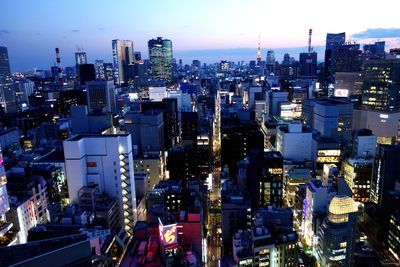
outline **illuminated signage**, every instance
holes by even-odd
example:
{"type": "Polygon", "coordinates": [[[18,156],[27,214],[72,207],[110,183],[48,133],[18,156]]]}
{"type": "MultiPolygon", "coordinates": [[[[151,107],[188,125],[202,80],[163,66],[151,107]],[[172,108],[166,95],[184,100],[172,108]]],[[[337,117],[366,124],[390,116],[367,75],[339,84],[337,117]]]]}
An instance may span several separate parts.
{"type": "Polygon", "coordinates": [[[387,114],[380,114],[379,117],[383,119],[388,119],[389,117],[389,115],[387,114]]]}
{"type": "Polygon", "coordinates": [[[348,97],[349,95],[349,90],[345,89],[335,89],[334,94],[335,97],[348,97]]]}
{"type": "Polygon", "coordinates": [[[268,170],[270,174],[282,174],[283,170],[280,168],[269,168],[269,170],[268,170]]]}
{"type": "Polygon", "coordinates": [[[170,245],[177,244],[177,224],[163,225],[160,219],[159,220],[159,236],[161,241],[164,246],[168,246],[170,245]]]}

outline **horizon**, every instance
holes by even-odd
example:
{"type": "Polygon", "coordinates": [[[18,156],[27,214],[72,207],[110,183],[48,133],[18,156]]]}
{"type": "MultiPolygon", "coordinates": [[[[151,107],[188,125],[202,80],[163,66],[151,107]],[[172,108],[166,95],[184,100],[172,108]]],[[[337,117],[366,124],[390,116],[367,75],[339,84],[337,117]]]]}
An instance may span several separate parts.
{"type": "MultiPolygon", "coordinates": [[[[66,0],[55,1],[47,0],[28,1],[20,0],[5,0],[0,2],[0,10],[7,10],[0,19],[0,46],[8,46],[11,67],[12,71],[23,71],[35,68],[50,68],[55,60],[55,47],[60,48],[62,67],[74,65],[74,54],[78,47],[86,50],[89,63],[99,58],[111,63],[111,39],[133,40],[134,50],[142,52],[143,58],[147,57],[147,41],[158,36],[162,36],[172,41],[174,57],[179,59],[181,55],[195,55],[191,58],[182,58],[186,64],[195,59],[208,63],[213,63],[222,60],[238,61],[250,59],[248,54],[229,55],[230,58],[218,58],[214,55],[204,55],[204,51],[214,52],[218,50],[223,54],[236,49],[255,49],[251,59],[256,59],[259,35],[263,50],[294,49],[307,51],[308,29],[313,28],[312,43],[313,48],[325,46],[326,33],[346,32],[346,41],[355,41],[362,44],[375,42],[379,40],[386,41],[386,50],[395,47],[400,47],[400,29],[396,17],[382,12],[369,16],[375,10],[371,0],[365,1],[361,4],[343,0],[339,0],[328,8],[321,1],[309,0],[305,6],[301,1],[253,0],[244,3],[239,0],[226,0],[214,1],[210,0],[185,2],[180,0],[137,2],[129,0],[107,1],[96,1],[94,6],[92,1],[66,0]],[[199,57],[194,53],[201,54],[204,58],[199,57]]],[[[394,0],[386,0],[383,4],[388,7],[398,3],[394,0]]],[[[275,53],[278,60],[283,57],[283,53],[275,53]]],[[[291,56],[298,58],[297,52],[291,56]]],[[[266,56],[264,51],[262,58],[266,56]]]]}

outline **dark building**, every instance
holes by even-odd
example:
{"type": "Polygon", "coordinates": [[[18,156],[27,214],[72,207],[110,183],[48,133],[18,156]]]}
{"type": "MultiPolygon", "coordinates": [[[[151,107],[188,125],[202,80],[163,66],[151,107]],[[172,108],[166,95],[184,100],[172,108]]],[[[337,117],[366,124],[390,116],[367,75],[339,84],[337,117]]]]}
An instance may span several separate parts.
{"type": "Polygon", "coordinates": [[[336,48],[342,45],[344,45],[345,41],[345,33],[343,32],[344,33],[339,33],[335,34],[329,33],[328,32],[326,40],[325,61],[325,81],[329,83],[333,83],[334,81],[335,66],[336,58],[336,48]]]}
{"type": "Polygon", "coordinates": [[[385,200],[384,195],[389,191],[394,189],[396,180],[399,178],[400,168],[400,145],[378,145],[376,153],[374,162],[373,173],[371,181],[371,201],[376,204],[380,207],[383,207],[388,205],[385,200]]]}
{"type": "Polygon", "coordinates": [[[182,122],[181,131],[182,143],[185,147],[186,144],[194,148],[196,148],[197,144],[197,137],[199,129],[198,128],[198,116],[197,112],[182,112],[181,115],[181,124],[182,122]]]}
{"type": "Polygon", "coordinates": [[[364,62],[371,59],[384,59],[385,57],[385,41],[378,41],[380,42],[376,42],[373,44],[365,44],[363,47],[363,56],[364,62]]]}
{"type": "Polygon", "coordinates": [[[71,106],[78,105],[86,105],[87,102],[86,97],[86,92],[78,89],[79,90],[66,90],[60,91],[60,95],[56,103],[56,109],[58,114],[66,115],[70,113],[70,110],[71,106]]]}
{"type": "Polygon", "coordinates": [[[317,55],[319,55],[315,52],[311,52],[313,53],[300,53],[299,60],[300,67],[299,74],[300,77],[309,78],[316,78],[317,74],[317,55]]]}
{"type": "Polygon", "coordinates": [[[96,74],[94,64],[79,64],[79,80],[81,85],[85,85],[87,81],[94,81],[96,78],[96,74]]]}
{"type": "Polygon", "coordinates": [[[339,45],[336,49],[335,54],[335,65],[334,72],[357,72],[361,71],[361,56],[362,52],[360,49],[360,45],[358,44],[345,44],[340,46],[339,45]]]}
{"type": "Polygon", "coordinates": [[[280,152],[264,152],[261,150],[253,150],[250,154],[250,166],[247,181],[247,188],[249,188],[251,197],[251,205],[253,210],[258,208],[267,206],[282,207],[283,189],[283,157],[280,152]]]}
{"type": "Polygon", "coordinates": [[[252,149],[263,149],[264,143],[264,137],[260,130],[258,124],[254,121],[250,121],[252,122],[223,123],[221,126],[221,163],[223,167],[227,165],[229,169],[231,177],[236,177],[237,169],[237,162],[246,158],[252,149]]]}
{"type": "Polygon", "coordinates": [[[150,101],[141,103],[141,109],[143,113],[149,110],[158,110],[163,112],[164,128],[164,132],[165,146],[167,150],[177,143],[178,135],[179,137],[178,118],[177,103],[177,99],[171,98],[165,98],[161,101],[150,101]]]}
{"type": "Polygon", "coordinates": [[[9,60],[7,47],[1,46],[0,47],[0,78],[3,77],[8,76],[11,74],[9,60]]]}
{"type": "Polygon", "coordinates": [[[380,60],[370,60],[365,63],[364,80],[362,92],[362,105],[364,109],[386,111],[384,112],[396,111],[400,111],[400,59],[384,59],[380,60]]]}

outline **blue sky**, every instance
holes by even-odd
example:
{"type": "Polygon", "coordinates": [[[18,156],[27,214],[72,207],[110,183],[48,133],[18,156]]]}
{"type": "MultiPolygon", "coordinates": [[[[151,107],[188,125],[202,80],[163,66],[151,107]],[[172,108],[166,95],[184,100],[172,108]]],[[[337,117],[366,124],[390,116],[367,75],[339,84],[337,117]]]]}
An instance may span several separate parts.
{"type": "Polygon", "coordinates": [[[24,70],[34,67],[49,67],[54,63],[54,47],[60,47],[63,66],[74,65],[73,52],[80,46],[87,52],[90,63],[99,58],[111,62],[111,39],[128,39],[134,41],[135,50],[141,51],[147,57],[147,40],[161,35],[173,41],[174,54],[177,58],[182,57],[187,64],[191,59],[198,58],[203,61],[225,59],[237,61],[249,59],[249,54],[239,54],[240,49],[228,50],[232,48],[256,48],[259,34],[263,51],[272,48],[297,48],[300,52],[307,44],[308,29],[313,27],[313,45],[318,46],[324,45],[326,32],[346,32],[348,39],[366,42],[387,39],[388,47],[400,45],[400,25],[392,7],[398,6],[398,0],[382,0],[377,11],[376,1],[367,0],[361,1],[338,0],[334,2],[321,0],[193,0],[67,0],[0,0],[0,44],[8,47],[12,70],[24,70]],[[238,52],[238,55],[221,53],[220,59],[218,54],[222,49],[238,52]]]}

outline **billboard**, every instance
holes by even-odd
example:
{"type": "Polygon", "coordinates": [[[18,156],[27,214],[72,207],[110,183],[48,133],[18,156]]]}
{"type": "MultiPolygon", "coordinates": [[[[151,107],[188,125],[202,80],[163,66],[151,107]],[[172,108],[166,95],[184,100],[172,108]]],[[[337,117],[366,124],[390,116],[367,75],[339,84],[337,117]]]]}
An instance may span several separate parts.
{"type": "Polygon", "coordinates": [[[161,243],[165,246],[174,245],[172,244],[177,244],[177,224],[175,223],[176,224],[163,225],[159,217],[159,235],[161,243]]]}
{"type": "Polygon", "coordinates": [[[349,90],[347,89],[335,89],[334,94],[335,97],[348,97],[349,95],[349,90]]]}

